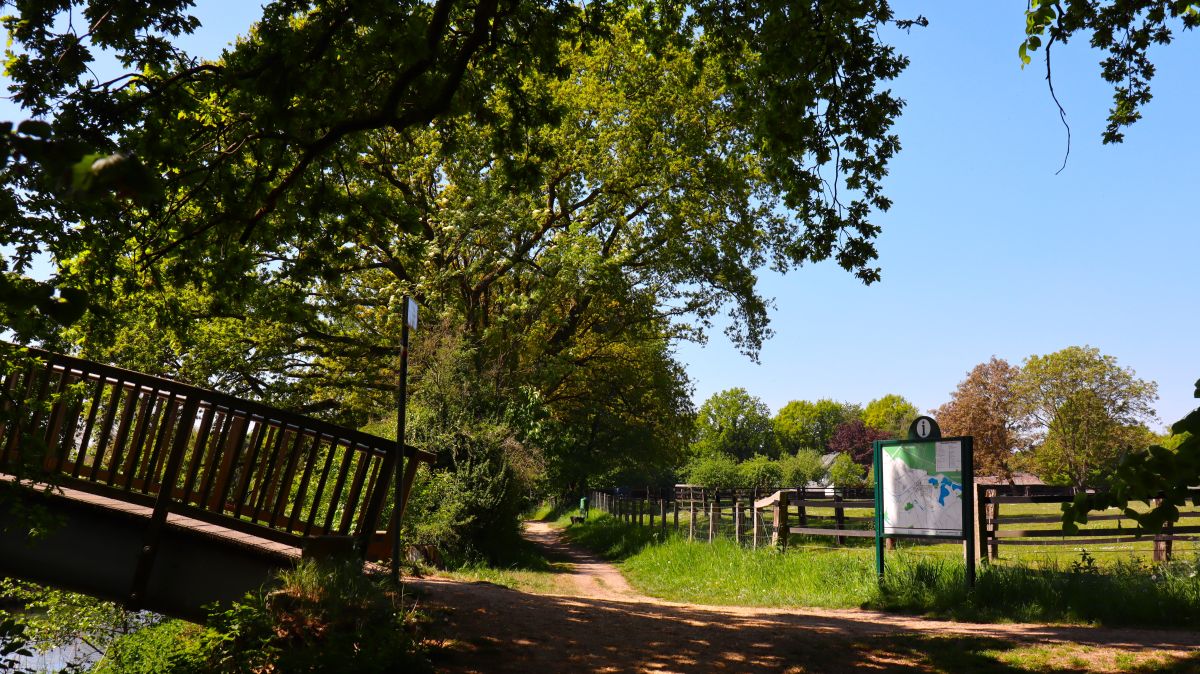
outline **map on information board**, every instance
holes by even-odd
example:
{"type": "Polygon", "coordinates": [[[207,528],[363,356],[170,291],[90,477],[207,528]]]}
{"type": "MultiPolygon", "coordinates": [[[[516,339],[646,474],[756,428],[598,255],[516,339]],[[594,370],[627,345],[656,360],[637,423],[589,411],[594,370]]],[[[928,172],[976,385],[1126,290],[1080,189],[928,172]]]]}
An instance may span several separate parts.
{"type": "Polygon", "coordinates": [[[963,471],[963,443],[959,440],[947,440],[883,445],[881,458],[883,525],[883,535],[937,536],[961,538],[963,534],[964,496],[963,471]]]}

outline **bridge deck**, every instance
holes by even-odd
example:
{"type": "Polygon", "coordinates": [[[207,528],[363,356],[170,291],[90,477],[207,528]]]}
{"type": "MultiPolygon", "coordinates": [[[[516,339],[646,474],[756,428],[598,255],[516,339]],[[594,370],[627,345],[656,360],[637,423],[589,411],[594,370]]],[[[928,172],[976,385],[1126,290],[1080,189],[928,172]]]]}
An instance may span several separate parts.
{"type": "MultiPolygon", "coordinates": [[[[168,514],[166,522],[168,526],[189,530],[246,547],[255,548],[278,556],[285,559],[300,559],[302,552],[301,548],[229,528],[177,514],[168,514]]],[[[128,514],[149,521],[153,513],[153,508],[64,487],[56,488],[57,495],[70,500],[114,511],[128,514]]]]}

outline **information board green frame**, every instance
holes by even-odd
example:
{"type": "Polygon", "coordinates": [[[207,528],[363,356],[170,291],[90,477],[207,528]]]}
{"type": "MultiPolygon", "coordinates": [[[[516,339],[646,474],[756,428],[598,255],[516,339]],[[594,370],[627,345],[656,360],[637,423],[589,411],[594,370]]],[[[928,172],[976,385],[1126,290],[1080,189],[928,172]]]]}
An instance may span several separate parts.
{"type": "Polygon", "coordinates": [[[882,581],[884,570],[884,538],[925,538],[955,540],[963,540],[968,585],[974,585],[975,568],[974,531],[975,525],[974,518],[973,439],[970,435],[942,438],[936,432],[931,438],[879,441],[873,443],[875,487],[875,520],[877,572],[882,581]],[[884,454],[888,447],[910,446],[917,455],[928,455],[929,464],[936,466],[936,454],[939,443],[953,443],[958,442],[960,453],[958,463],[961,474],[961,528],[955,533],[944,533],[912,531],[908,532],[899,531],[885,532],[885,522],[887,501],[885,491],[884,454]]]}

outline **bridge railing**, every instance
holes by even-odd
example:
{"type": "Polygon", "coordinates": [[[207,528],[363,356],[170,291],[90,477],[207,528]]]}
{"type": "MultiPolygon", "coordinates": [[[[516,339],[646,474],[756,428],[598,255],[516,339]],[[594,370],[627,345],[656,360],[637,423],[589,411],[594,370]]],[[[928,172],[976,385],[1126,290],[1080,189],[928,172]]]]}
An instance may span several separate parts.
{"type": "MultiPolygon", "coordinates": [[[[40,401],[18,415],[15,423],[0,424],[0,469],[18,459],[30,434],[45,440],[43,468],[56,473],[64,486],[149,506],[164,520],[167,511],[293,545],[303,536],[333,534],[359,536],[364,550],[378,522],[395,469],[396,453],[393,441],[186,384],[58,354],[29,349],[42,362],[6,377],[1,386],[13,396],[40,401]]],[[[431,462],[432,455],[406,446],[405,456],[431,462]]]]}

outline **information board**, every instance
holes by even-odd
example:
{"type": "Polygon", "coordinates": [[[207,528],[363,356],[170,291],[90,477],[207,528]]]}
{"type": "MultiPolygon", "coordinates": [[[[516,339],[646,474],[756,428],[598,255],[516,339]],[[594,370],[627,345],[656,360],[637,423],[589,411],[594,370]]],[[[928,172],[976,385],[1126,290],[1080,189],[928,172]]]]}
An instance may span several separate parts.
{"type": "Polygon", "coordinates": [[[879,495],[880,523],[883,536],[919,536],[963,539],[970,525],[971,475],[971,438],[947,438],[927,441],[895,441],[878,444],[877,480],[881,487],[879,495]]]}

